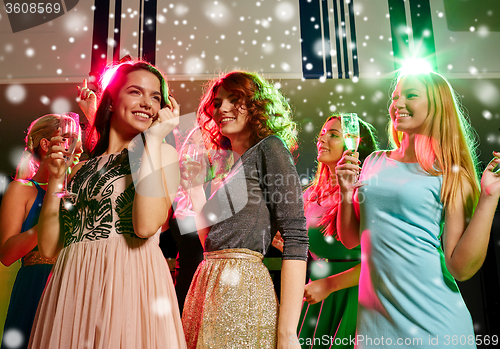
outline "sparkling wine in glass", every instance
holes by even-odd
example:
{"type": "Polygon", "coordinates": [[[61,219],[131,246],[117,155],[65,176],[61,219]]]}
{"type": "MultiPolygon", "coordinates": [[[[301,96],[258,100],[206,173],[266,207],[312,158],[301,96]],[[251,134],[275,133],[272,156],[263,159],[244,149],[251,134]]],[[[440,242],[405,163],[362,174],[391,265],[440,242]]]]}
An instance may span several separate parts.
{"type": "Polygon", "coordinates": [[[52,194],[60,198],[71,199],[77,198],[75,197],[78,195],[67,190],[68,169],[72,162],[72,155],[74,154],[76,146],[79,136],[78,118],[78,114],[72,113],[65,113],[60,116],[59,121],[59,127],[61,131],[61,135],[63,138],[63,142],[60,144],[67,150],[64,156],[65,160],[65,169],[63,186],[61,191],[52,194]]]}
{"type": "Polygon", "coordinates": [[[186,202],[186,206],[176,213],[186,216],[196,216],[196,213],[189,208],[190,204],[190,191],[192,186],[192,182],[194,178],[198,175],[201,169],[202,165],[203,157],[205,153],[205,147],[201,145],[197,144],[190,144],[187,149],[184,155],[183,165],[187,172],[189,182],[187,190],[186,202]]]}
{"type": "MultiPolygon", "coordinates": [[[[360,142],[360,132],[359,121],[358,117],[356,113],[341,113],[341,125],[343,134],[344,142],[347,149],[352,151],[352,152],[356,153],[360,142]]],[[[354,179],[354,183],[353,186],[358,186],[358,180],[357,175],[354,179]]],[[[357,156],[357,154],[354,155],[357,156]]]]}
{"type": "Polygon", "coordinates": [[[344,140],[345,145],[347,149],[356,152],[360,142],[360,133],[359,122],[358,117],[356,113],[342,113],[341,116],[341,124],[344,140]]]}

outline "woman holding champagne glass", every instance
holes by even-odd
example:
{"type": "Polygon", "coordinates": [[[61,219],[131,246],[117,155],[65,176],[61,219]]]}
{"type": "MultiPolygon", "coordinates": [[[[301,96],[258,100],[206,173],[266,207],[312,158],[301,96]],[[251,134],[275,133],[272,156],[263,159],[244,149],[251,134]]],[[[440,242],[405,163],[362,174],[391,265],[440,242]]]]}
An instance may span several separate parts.
{"type": "MultiPolygon", "coordinates": [[[[352,113],[335,113],[326,120],[317,138],[317,166],[313,181],[303,193],[309,240],[310,262],[310,280],[304,290],[304,301],[298,328],[298,336],[303,348],[325,348],[325,337],[336,348],[353,348],[352,340],[356,334],[358,287],[360,268],[360,249],[347,250],[338,239],[336,224],[338,208],[341,199],[335,175],[335,168],[345,149],[359,152],[359,159],[363,160],[378,148],[375,129],[352,113]]],[[[279,237],[272,242],[280,250],[282,244],[279,237]]]]}
{"type": "Polygon", "coordinates": [[[454,279],[465,281],[477,272],[485,258],[492,221],[500,194],[500,174],[493,169],[500,163],[500,153],[494,152],[494,158],[486,168],[479,183],[476,169],[477,159],[470,126],[458,104],[454,91],[442,76],[433,72],[413,74],[409,72],[399,76],[393,94],[389,112],[391,121],[389,131],[394,146],[392,150],[375,152],[364,161],[360,177],[361,186],[357,189],[351,185],[360,168],[351,152],[345,152],[336,169],[340,191],[347,200],[343,200],[339,207],[337,226],[341,242],[349,249],[361,244],[361,267],[357,335],[357,348],[374,348],[402,346],[425,348],[445,347],[447,338],[454,348],[476,348],[476,342],[472,320],[454,279]]]}
{"type": "MultiPolygon", "coordinates": [[[[33,321],[39,301],[51,270],[56,258],[43,258],[38,249],[37,230],[40,211],[47,187],[48,175],[46,156],[50,146],[50,140],[56,133],[60,125],[60,119],[66,117],[58,114],[48,114],[33,121],[28,129],[25,141],[26,145],[14,181],[10,183],[3,197],[0,209],[0,259],[3,265],[8,266],[21,258],[22,266],[18,272],[12,292],[3,333],[2,349],[12,346],[7,341],[13,336],[21,339],[18,348],[27,347],[33,321]]],[[[77,138],[79,134],[79,125],[74,121],[77,138]]]]}
{"type": "Polygon", "coordinates": [[[52,137],[47,163],[49,175],[48,193],[42,207],[38,233],[40,250],[45,257],[53,257],[59,254],[52,276],[41,299],[30,340],[30,348],[186,348],[175,293],[167,264],[158,245],[160,227],[167,221],[171,201],[179,183],[177,152],[162,140],[178,124],[179,108],[174,99],[169,96],[166,81],[158,69],[143,61],[129,60],[112,65],[104,75],[110,81],[101,86],[99,104],[88,142],[90,159],[76,166],[69,182],[69,190],[77,195],[76,200],[61,202],[59,195],[50,195],[58,191],[64,180],[66,148],[60,146],[61,136],[52,137]],[[136,153],[142,136],[146,143],[141,159],[136,153]],[[138,168],[136,183],[132,181],[132,171],[138,168]]]}
{"type": "Polygon", "coordinates": [[[188,348],[287,348],[297,344],[296,331],[305,279],[305,271],[308,246],[300,184],[290,151],[296,147],[295,123],[291,120],[290,109],[286,100],[276,88],[256,73],[234,71],[210,81],[199,107],[198,121],[211,148],[212,160],[223,169],[226,163],[224,155],[232,152],[233,165],[218,190],[206,201],[202,184],[206,171],[200,171],[200,178],[191,178],[183,171],[182,186],[187,187],[190,179],[193,185],[190,194],[200,240],[205,250],[205,257],[194,277],[184,305],[183,322],[188,348]],[[281,304],[279,305],[269,273],[262,261],[277,230],[281,230],[284,240],[281,304]]]}

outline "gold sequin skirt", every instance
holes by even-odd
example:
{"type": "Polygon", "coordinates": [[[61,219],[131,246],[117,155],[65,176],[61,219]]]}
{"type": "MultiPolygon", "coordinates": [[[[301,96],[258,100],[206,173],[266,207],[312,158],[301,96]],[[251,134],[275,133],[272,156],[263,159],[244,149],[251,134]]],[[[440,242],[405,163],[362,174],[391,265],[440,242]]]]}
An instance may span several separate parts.
{"type": "Polygon", "coordinates": [[[260,253],[247,249],[229,249],[206,253],[195,274],[186,298],[182,318],[188,349],[212,348],[217,349],[229,349],[276,348],[277,338],[278,308],[278,302],[272,281],[268,271],[262,262],[263,257],[260,253]]]}

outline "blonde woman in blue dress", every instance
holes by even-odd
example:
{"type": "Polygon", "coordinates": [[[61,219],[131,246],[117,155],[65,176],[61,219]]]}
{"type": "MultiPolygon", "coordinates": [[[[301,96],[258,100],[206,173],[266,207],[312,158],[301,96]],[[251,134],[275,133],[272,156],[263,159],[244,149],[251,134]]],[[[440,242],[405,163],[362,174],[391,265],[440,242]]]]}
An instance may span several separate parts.
{"type": "Polygon", "coordinates": [[[477,272],[485,258],[492,221],[500,194],[500,174],[493,169],[500,163],[500,153],[494,152],[495,159],[486,167],[479,185],[476,169],[477,161],[471,135],[470,127],[458,105],[454,92],[448,82],[439,74],[429,73],[400,75],[393,93],[389,111],[391,119],[390,132],[395,146],[393,150],[373,153],[364,163],[360,178],[361,187],[352,184],[359,167],[350,153],[346,152],[336,168],[340,189],[345,197],[355,199],[341,201],[337,226],[340,238],[346,247],[351,248],[361,244],[362,257],[359,287],[359,305],[357,331],[357,348],[383,348],[387,347],[412,348],[476,348],[472,320],[454,280],[467,280],[477,272]],[[359,204],[359,219],[355,213],[355,207],[359,204]]]}

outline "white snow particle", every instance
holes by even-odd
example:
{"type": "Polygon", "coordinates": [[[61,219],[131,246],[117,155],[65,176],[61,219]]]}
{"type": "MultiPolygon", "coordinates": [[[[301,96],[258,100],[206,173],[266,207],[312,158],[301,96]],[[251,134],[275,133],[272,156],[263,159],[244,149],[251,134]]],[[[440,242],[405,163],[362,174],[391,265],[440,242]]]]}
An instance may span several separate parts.
{"type": "Polygon", "coordinates": [[[25,341],[25,337],[24,339],[23,336],[22,332],[16,329],[10,329],[6,331],[5,332],[3,336],[3,341],[7,348],[17,348],[21,346],[25,341]]]}
{"type": "Polygon", "coordinates": [[[6,90],[6,97],[9,102],[13,104],[18,104],[24,101],[25,98],[27,93],[25,87],[21,85],[10,85],[6,90]]]}
{"type": "Polygon", "coordinates": [[[71,104],[69,100],[65,98],[61,97],[56,99],[52,102],[51,109],[52,113],[57,114],[61,114],[67,112],[71,110],[71,104]]]}
{"type": "Polygon", "coordinates": [[[45,105],[49,105],[50,101],[50,100],[47,96],[43,95],[40,98],[41,103],[45,105]]]}

